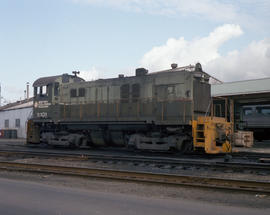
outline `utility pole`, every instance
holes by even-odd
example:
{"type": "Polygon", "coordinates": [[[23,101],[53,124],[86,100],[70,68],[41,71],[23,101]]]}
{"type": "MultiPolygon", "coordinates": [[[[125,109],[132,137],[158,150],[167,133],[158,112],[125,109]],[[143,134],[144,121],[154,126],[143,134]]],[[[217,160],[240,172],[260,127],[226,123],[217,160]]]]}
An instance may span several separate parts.
{"type": "Polygon", "coordinates": [[[29,100],[29,82],[27,82],[26,85],[26,99],[29,100]]]}

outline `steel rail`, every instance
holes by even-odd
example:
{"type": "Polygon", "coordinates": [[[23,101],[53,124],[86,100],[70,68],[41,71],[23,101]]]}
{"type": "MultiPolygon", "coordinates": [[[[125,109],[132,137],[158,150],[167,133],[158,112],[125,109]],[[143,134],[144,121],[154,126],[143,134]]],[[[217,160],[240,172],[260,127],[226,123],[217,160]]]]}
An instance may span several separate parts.
{"type": "Polygon", "coordinates": [[[112,161],[119,162],[117,161],[126,162],[141,163],[161,165],[170,165],[175,166],[179,165],[190,166],[201,167],[221,169],[228,169],[240,171],[246,170],[265,171],[270,171],[270,163],[248,163],[230,162],[210,161],[206,161],[190,159],[163,158],[158,157],[152,158],[154,157],[142,157],[144,156],[137,157],[133,156],[113,155],[98,155],[78,154],[74,154],[43,152],[30,152],[22,151],[4,150],[0,150],[0,155],[19,155],[36,156],[43,157],[70,158],[76,160],[87,160],[91,161],[95,160],[102,161],[112,161]]]}
{"type": "Polygon", "coordinates": [[[266,153],[254,152],[234,152],[232,155],[233,157],[240,158],[253,159],[266,158],[270,158],[270,153],[266,153]]]}
{"type": "MultiPolygon", "coordinates": [[[[234,153],[230,154],[234,159],[243,159],[247,160],[254,161],[258,160],[262,158],[269,158],[270,160],[270,153],[249,152],[248,152],[232,152],[234,153]]],[[[184,159],[202,159],[209,158],[211,159],[216,158],[220,158],[224,157],[224,154],[202,154],[192,153],[190,154],[181,154],[179,157],[179,158],[184,159]]],[[[157,152],[155,153],[150,154],[152,155],[148,155],[148,157],[155,156],[157,155],[163,158],[172,159],[178,159],[177,155],[171,155],[161,154],[161,155],[157,152]]],[[[75,150],[73,153],[69,153],[65,152],[57,153],[55,154],[68,154],[72,155],[75,154],[75,155],[79,152],[75,150]]],[[[92,155],[91,152],[91,150],[87,149],[89,150],[81,149],[86,151],[83,152],[83,154],[88,155],[92,155]]],[[[27,148],[32,150],[39,149],[43,150],[40,147],[36,148],[36,147],[32,148],[27,147],[27,148]]],[[[20,149],[11,149],[9,151],[17,151],[20,149]]],[[[9,149],[0,149],[0,151],[4,151],[9,149]]],[[[30,150],[26,150],[22,150],[19,151],[28,151],[30,150]]],[[[52,152],[53,155],[56,152],[52,152]]],[[[41,150],[37,151],[35,152],[41,152],[39,151],[41,150]]],[[[51,148],[48,149],[51,150],[51,148]]],[[[146,153],[148,152],[143,152],[146,153]]]]}
{"type": "Polygon", "coordinates": [[[120,180],[136,182],[153,183],[158,184],[190,186],[194,187],[218,189],[240,191],[244,191],[260,193],[270,193],[270,182],[255,181],[247,180],[225,179],[209,177],[197,176],[184,175],[166,174],[161,174],[144,172],[124,171],[108,169],[89,168],[85,168],[65,166],[58,166],[28,163],[6,162],[0,162],[0,170],[13,171],[19,171],[35,173],[41,173],[63,175],[86,177],[98,178],[116,180],[120,180]]]}

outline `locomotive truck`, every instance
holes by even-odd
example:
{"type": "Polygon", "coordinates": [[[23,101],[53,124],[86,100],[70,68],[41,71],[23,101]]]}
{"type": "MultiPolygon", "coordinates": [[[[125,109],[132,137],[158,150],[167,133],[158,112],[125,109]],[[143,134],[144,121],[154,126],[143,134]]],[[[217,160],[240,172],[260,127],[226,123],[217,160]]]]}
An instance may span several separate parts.
{"type": "Polygon", "coordinates": [[[34,82],[33,116],[28,120],[27,139],[27,144],[39,144],[44,143],[50,145],[76,147],[87,145],[91,147],[122,147],[139,150],[162,151],[179,151],[183,152],[196,151],[203,151],[211,154],[231,152],[231,123],[224,118],[211,116],[209,112],[211,103],[209,75],[202,70],[201,63],[180,68],[175,64],[171,64],[171,69],[150,73],[144,68],[137,68],[134,76],[125,77],[121,73],[117,78],[101,79],[93,81],[85,81],[77,75],[76,71],[73,75],[66,74],[40,78],[34,82]]]}

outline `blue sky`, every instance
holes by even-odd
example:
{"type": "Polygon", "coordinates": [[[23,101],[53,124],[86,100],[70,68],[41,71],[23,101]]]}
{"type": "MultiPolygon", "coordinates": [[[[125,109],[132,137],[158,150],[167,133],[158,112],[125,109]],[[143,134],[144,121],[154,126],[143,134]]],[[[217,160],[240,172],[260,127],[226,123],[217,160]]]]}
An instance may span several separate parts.
{"type": "Polygon", "coordinates": [[[256,1],[248,0],[231,1],[205,0],[197,1],[191,0],[68,0],[1,0],[0,5],[0,60],[2,95],[6,101],[13,101],[24,97],[24,93],[26,82],[33,83],[38,77],[69,73],[74,70],[80,70],[86,79],[113,77],[120,73],[131,75],[136,67],[145,66],[151,71],[168,68],[173,61],[180,65],[193,64],[199,61],[203,64],[205,71],[224,81],[229,81],[254,78],[260,78],[270,76],[270,12],[270,1],[260,0],[256,1]]]}

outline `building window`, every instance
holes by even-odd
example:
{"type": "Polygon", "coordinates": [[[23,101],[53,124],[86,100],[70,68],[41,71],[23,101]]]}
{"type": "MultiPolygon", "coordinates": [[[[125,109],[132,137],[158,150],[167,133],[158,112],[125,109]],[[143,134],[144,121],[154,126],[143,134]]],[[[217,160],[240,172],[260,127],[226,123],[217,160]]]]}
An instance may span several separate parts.
{"type": "Polygon", "coordinates": [[[85,97],[85,88],[79,88],[79,97],[85,97]]]}
{"type": "Polygon", "coordinates": [[[20,127],[20,119],[15,119],[15,127],[18,128],[20,127]]]}
{"type": "Polygon", "coordinates": [[[76,97],[77,95],[77,90],[75,89],[71,89],[70,92],[70,97],[76,97]]]}
{"type": "Polygon", "coordinates": [[[10,120],[6,119],[4,125],[5,123],[5,128],[9,128],[9,121],[10,120]]]}

